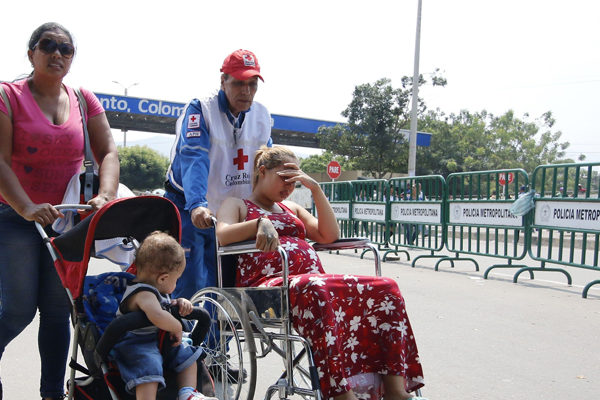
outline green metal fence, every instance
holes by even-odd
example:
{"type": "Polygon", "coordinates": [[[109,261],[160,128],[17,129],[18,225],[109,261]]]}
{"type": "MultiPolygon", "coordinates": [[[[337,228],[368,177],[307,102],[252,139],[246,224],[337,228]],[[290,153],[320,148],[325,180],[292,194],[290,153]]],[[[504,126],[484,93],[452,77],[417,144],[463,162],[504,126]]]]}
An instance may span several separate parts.
{"type": "MultiPolygon", "coordinates": [[[[417,256],[412,262],[412,267],[421,258],[439,258],[435,265],[435,271],[446,260],[453,268],[456,261],[470,261],[479,272],[477,261],[464,255],[486,256],[503,260],[487,268],[482,276],[486,279],[494,269],[518,268],[513,277],[514,282],[526,271],[533,280],[535,271],[552,271],[564,274],[571,285],[571,275],[563,268],[548,268],[548,263],[600,271],[600,163],[579,163],[538,166],[532,174],[531,186],[527,173],[521,169],[493,170],[450,174],[446,180],[441,176],[428,176],[334,182],[320,183],[333,208],[343,237],[366,237],[384,251],[383,260],[391,253],[405,253],[410,261],[408,250],[428,250],[429,254],[417,256]],[[517,198],[531,190],[535,192],[534,209],[522,217],[513,215],[509,210],[517,198]],[[528,255],[541,266],[532,266],[516,263],[528,255]],[[453,256],[438,254],[445,247],[453,256]]],[[[591,285],[600,284],[600,280],[593,280],[585,286],[582,295],[586,298],[591,285]]]]}
{"type": "Polygon", "coordinates": [[[353,232],[354,236],[369,238],[372,243],[378,245],[379,248],[386,246],[386,205],[387,181],[383,179],[374,179],[372,180],[359,180],[349,181],[352,185],[354,197],[352,203],[352,208],[353,232]]]}
{"type": "Polygon", "coordinates": [[[438,175],[390,179],[388,183],[387,210],[387,244],[390,249],[386,250],[383,256],[385,262],[387,254],[403,252],[410,261],[410,253],[400,248],[407,248],[428,250],[432,253],[428,255],[421,255],[415,258],[412,263],[413,268],[418,259],[436,257],[435,252],[443,249],[445,241],[445,232],[443,228],[445,207],[444,206],[446,187],[444,178],[438,175]]]}
{"type": "MultiPolygon", "coordinates": [[[[322,189],[329,201],[332,207],[340,228],[340,233],[343,238],[356,236],[354,234],[354,223],[352,219],[351,206],[354,195],[353,194],[353,188],[351,183],[347,181],[341,181],[339,182],[331,182],[319,183],[322,189]]],[[[313,214],[317,214],[313,203],[313,214]]]]}
{"type": "Polygon", "coordinates": [[[485,271],[484,279],[493,268],[520,268],[525,265],[514,265],[512,261],[524,258],[527,251],[527,238],[524,234],[526,219],[512,215],[509,210],[522,186],[526,190],[529,182],[527,173],[521,169],[509,169],[450,174],[447,179],[446,226],[446,246],[448,250],[455,253],[455,257],[444,257],[435,264],[435,270],[443,261],[449,261],[453,268],[455,261],[467,260],[473,262],[478,272],[479,264],[472,258],[461,258],[461,254],[479,255],[505,259],[506,263],[493,265],[485,271]]]}
{"type": "MultiPolygon", "coordinates": [[[[534,171],[532,177],[532,186],[536,192],[535,207],[529,232],[530,240],[529,254],[532,259],[542,262],[540,267],[524,267],[515,274],[514,281],[516,282],[521,272],[552,271],[563,273],[570,285],[572,280],[570,274],[562,268],[546,268],[546,262],[600,271],[599,262],[600,240],[600,198],[598,192],[600,173],[600,163],[577,163],[575,164],[549,165],[538,166],[534,171]]],[[[600,280],[594,280],[586,285],[581,295],[585,298],[591,286],[600,283],[600,280]]]]}

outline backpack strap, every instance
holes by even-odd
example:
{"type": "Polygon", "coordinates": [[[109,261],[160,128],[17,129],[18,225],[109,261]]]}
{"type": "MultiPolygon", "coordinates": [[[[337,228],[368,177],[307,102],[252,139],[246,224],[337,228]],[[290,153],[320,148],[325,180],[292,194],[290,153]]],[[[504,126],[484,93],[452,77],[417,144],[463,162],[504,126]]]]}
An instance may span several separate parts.
{"type": "Polygon", "coordinates": [[[6,107],[8,112],[8,115],[12,122],[12,110],[10,102],[8,97],[4,88],[4,86],[0,85],[0,96],[1,96],[6,107]]]}
{"type": "Polygon", "coordinates": [[[87,125],[87,103],[80,89],[74,89],[77,96],[81,115],[84,134],[85,148],[85,158],[83,164],[85,168],[84,191],[84,201],[87,202],[93,197],[93,180],[94,176],[93,163],[93,157],[91,149],[89,135],[87,125]]]}

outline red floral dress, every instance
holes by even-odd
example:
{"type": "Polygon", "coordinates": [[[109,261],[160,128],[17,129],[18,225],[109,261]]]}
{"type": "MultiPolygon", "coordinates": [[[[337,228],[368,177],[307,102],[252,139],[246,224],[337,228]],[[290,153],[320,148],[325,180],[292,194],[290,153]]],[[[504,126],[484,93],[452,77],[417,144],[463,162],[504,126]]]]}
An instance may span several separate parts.
{"type": "MultiPolygon", "coordinates": [[[[321,390],[326,398],[339,395],[351,389],[346,379],[364,372],[405,376],[407,390],[412,391],[423,386],[423,375],[417,348],[402,296],[395,281],[384,277],[326,274],[315,251],[305,239],[305,227],[289,208],[278,202],[284,213],[269,213],[248,200],[244,200],[248,210],[246,220],[253,220],[262,216],[269,218],[278,232],[280,243],[289,253],[290,306],[293,324],[298,333],[309,341],[320,378],[321,390]]],[[[238,256],[237,286],[280,286],[282,281],[280,255],[276,252],[260,252],[238,256]]]]}

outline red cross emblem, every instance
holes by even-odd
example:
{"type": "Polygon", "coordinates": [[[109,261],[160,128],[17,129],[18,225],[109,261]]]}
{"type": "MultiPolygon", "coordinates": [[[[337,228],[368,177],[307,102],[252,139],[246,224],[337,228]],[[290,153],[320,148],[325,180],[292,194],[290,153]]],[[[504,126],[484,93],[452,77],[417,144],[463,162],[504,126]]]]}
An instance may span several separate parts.
{"type": "Polygon", "coordinates": [[[190,114],[188,118],[188,128],[192,129],[200,127],[200,114],[190,114]]]}
{"type": "Polygon", "coordinates": [[[249,161],[248,160],[248,156],[243,154],[243,149],[238,149],[237,152],[237,158],[233,158],[233,165],[237,165],[238,170],[243,170],[244,168],[244,164],[249,161]]]}

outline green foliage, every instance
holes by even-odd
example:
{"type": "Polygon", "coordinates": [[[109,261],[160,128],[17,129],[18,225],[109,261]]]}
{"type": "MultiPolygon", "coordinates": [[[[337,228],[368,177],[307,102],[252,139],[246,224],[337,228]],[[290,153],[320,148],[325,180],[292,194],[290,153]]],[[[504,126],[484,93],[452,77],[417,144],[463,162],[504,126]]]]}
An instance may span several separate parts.
{"type": "MultiPolygon", "coordinates": [[[[519,118],[511,110],[498,117],[484,110],[479,112],[462,111],[448,115],[438,110],[428,111],[423,99],[418,99],[418,130],[433,133],[430,147],[417,147],[416,175],[439,174],[445,176],[455,172],[521,168],[531,174],[537,165],[574,162],[564,158],[569,142],[560,142],[561,132],[552,130],[555,122],[550,110],[533,120],[526,114],[519,118]]],[[[346,160],[352,160],[352,167],[367,172],[377,178],[386,178],[389,173],[406,171],[408,159],[408,140],[401,131],[410,125],[410,103],[412,96],[412,79],[405,75],[401,81],[401,88],[393,88],[389,79],[381,79],[372,84],[363,84],[355,87],[352,101],[342,113],[348,122],[331,127],[321,127],[317,135],[321,146],[331,154],[339,154],[346,160]]],[[[306,170],[313,169],[322,171],[330,157],[326,160],[317,158],[306,161],[306,170]]],[[[444,87],[448,83],[437,68],[430,76],[431,85],[444,87]]],[[[424,86],[427,82],[421,74],[418,85],[424,86]]],[[[578,161],[583,161],[585,156],[580,156],[578,161]]]]}
{"type": "Polygon", "coordinates": [[[335,155],[328,151],[326,151],[321,154],[315,154],[301,160],[300,167],[304,172],[311,173],[319,173],[326,172],[327,165],[330,161],[334,160],[340,163],[342,170],[352,170],[356,169],[351,161],[347,159],[343,156],[335,155]]]}
{"type": "Polygon", "coordinates": [[[417,175],[441,174],[445,176],[454,172],[522,168],[531,174],[537,165],[571,161],[563,159],[568,142],[560,142],[561,131],[551,131],[555,122],[550,112],[546,112],[538,119],[531,121],[526,113],[522,119],[515,117],[514,111],[509,111],[499,117],[485,111],[474,113],[464,110],[457,114],[446,115],[438,111],[430,112],[420,122],[420,128],[432,133],[431,147],[420,149],[417,158],[417,175]]]}
{"type": "Polygon", "coordinates": [[[131,189],[140,190],[150,190],[156,188],[162,188],[164,184],[166,171],[169,164],[169,159],[163,156],[146,146],[131,146],[129,147],[119,147],[120,169],[120,181],[131,189]]]}
{"type": "MultiPolygon", "coordinates": [[[[403,171],[407,170],[408,141],[400,130],[408,128],[410,121],[410,111],[409,107],[412,91],[412,80],[405,76],[402,80],[402,88],[394,89],[389,79],[381,79],[372,84],[364,84],[355,87],[352,101],[341,114],[349,120],[347,124],[339,124],[333,127],[322,127],[317,134],[321,147],[333,153],[342,155],[352,160],[356,168],[369,173],[378,178],[382,178],[393,172],[403,171]]],[[[444,86],[446,82],[443,77],[434,76],[434,85],[444,86]]],[[[424,102],[419,98],[418,112],[422,114],[426,109],[424,102]]],[[[427,82],[421,75],[419,82],[419,87],[427,82]]]]}

